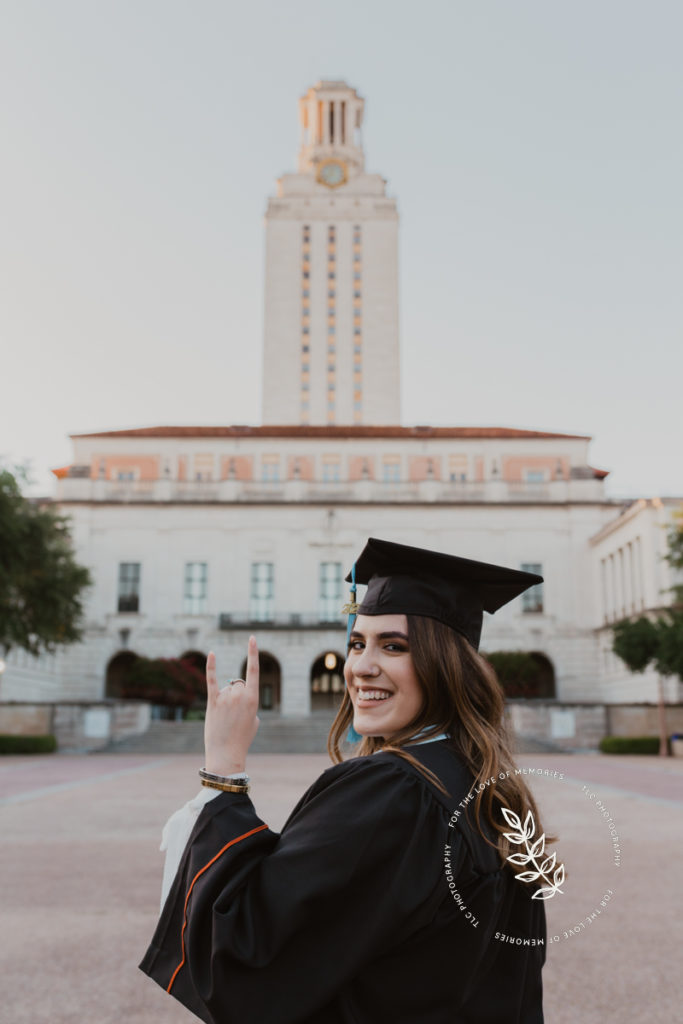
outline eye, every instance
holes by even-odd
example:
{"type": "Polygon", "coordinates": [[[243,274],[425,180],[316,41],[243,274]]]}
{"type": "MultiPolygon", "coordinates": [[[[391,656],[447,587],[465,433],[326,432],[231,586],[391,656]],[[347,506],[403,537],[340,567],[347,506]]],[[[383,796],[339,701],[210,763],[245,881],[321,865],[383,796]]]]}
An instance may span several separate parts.
{"type": "Polygon", "coordinates": [[[407,647],[398,642],[393,641],[386,644],[385,649],[391,652],[407,652],[407,647]]]}
{"type": "Polygon", "coordinates": [[[351,640],[348,645],[348,650],[351,651],[356,650],[356,651],[364,649],[364,642],[360,640],[351,640]]]}

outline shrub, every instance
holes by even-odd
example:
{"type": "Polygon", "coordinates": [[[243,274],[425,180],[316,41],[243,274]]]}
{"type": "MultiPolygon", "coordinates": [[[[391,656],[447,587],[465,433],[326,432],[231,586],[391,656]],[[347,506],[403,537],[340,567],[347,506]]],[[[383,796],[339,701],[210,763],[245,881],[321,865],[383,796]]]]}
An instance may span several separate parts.
{"type": "Polygon", "coordinates": [[[624,754],[658,754],[660,743],[659,737],[653,736],[627,737],[613,736],[606,736],[599,742],[600,750],[605,753],[624,754]]]}
{"type": "Polygon", "coordinates": [[[507,698],[531,698],[539,696],[541,668],[531,653],[516,651],[496,651],[483,655],[493,667],[507,698]]]}
{"type": "Polygon", "coordinates": [[[185,712],[184,719],[186,721],[204,721],[206,716],[206,711],[203,709],[196,708],[191,708],[185,712]]]}
{"type": "Polygon", "coordinates": [[[18,735],[0,734],[0,754],[30,754],[53,753],[57,748],[57,743],[54,735],[18,735]]]}

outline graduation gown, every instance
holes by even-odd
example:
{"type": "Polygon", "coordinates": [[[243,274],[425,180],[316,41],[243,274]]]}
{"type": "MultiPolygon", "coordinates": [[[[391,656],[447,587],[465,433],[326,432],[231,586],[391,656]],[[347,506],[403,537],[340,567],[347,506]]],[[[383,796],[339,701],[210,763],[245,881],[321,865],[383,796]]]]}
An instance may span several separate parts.
{"type": "Polygon", "coordinates": [[[412,1024],[543,1024],[541,968],[545,960],[546,925],[543,901],[535,900],[461,814],[455,828],[448,829],[452,813],[474,782],[446,740],[405,748],[437,774],[450,793],[446,798],[412,766],[390,752],[354,758],[327,769],[300,799],[278,836],[262,822],[248,796],[224,792],[203,807],[183,856],[141,969],[201,1019],[212,1024],[412,1024]]]}

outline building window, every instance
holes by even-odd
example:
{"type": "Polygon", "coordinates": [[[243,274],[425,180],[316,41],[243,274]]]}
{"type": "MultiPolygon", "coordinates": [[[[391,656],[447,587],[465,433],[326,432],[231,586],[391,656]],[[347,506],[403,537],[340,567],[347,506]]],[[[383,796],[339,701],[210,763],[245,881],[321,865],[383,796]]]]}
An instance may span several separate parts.
{"type": "Polygon", "coordinates": [[[127,482],[134,481],[136,478],[135,470],[122,470],[117,472],[116,479],[121,482],[127,482]]]}
{"type": "Polygon", "coordinates": [[[334,621],[339,619],[343,602],[342,595],[342,579],[343,573],[342,562],[322,562],[320,566],[320,601],[319,612],[321,621],[334,621]]]}
{"type": "Polygon", "coordinates": [[[187,562],[185,566],[183,601],[183,613],[189,615],[197,615],[207,613],[208,565],[204,562],[187,562]]]}
{"type": "MultiPolygon", "coordinates": [[[[533,586],[522,594],[522,609],[523,613],[542,613],[544,609],[543,583],[540,583],[533,586]]],[[[542,565],[538,563],[522,563],[521,567],[522,571],[542,575],[542,565]]]]}
{"type": "Polygon", "coordinates": [[[251,567],[250,614],[251,621],[271,621],[274,616],[274,564],[269,562],[254,562],[251,567]]]}
{"type": "Polygon", "coordinates": [[[383,463],[383,481],[389,483],[400,482],[400,462],[398,458],[394,459],[385,459],[383,463]]]}
{"type": "Polygon", "coordinates": [[[543,483],[546,479],[546,475],[544,470],[525,470],[525,483],[543,483]]]}
{"type": "MultiPolygon", "coordinates": [[[[279,459],[263,459],[262,466],[262,481],[278,481],[280,478],[280,472],[279,459]]],[[[306,386],[304,381],[302,388],[306,386]]]]}
{"type": "Polygon", "coordinates": [[[141,563],[120,563],[118,581],[118,612],[139,612],[141,563]]]}
{"type": "Polygon", "coordinates": [[[340,462],[336,459],[324,459],[322,465],[322,477],[324,482],[340,482],[340,462]]]}

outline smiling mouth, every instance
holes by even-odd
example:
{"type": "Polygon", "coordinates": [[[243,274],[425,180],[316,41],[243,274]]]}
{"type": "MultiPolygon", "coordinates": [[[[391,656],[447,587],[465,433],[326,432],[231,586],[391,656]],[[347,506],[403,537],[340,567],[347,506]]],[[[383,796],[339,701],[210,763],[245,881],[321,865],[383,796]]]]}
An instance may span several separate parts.
{"type": "Polygon", "coordinates": [[[356,702],[358,706],[363,708],[376,706],[390,699],[392,695],[389,691],[373,688],[363,689],[365,688],[358,688],[356,702]]]}

